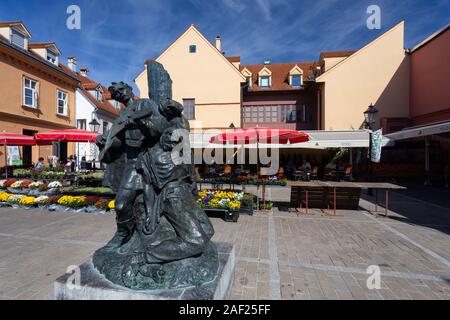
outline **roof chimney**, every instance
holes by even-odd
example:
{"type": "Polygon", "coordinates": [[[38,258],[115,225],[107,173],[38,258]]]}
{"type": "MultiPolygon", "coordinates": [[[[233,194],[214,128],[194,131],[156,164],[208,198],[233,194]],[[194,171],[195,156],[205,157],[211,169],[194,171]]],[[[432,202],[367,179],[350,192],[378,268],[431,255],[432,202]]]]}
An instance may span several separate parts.
{"type": "Polygon", "coordinates": [[[70,70],[74,72],[77,72],[77,62],[76,57],[72,56],[73,57],[68,57],[68,65],[67,65],[70,70]]]}
{"type": "Polygon", "coordinates": [[[80,74],[84,77],[88,77],[89,69],[87,68],[81,68],[80,70],[80,74]]]}
{"type": "Polygon", "coordinates": [[[221,38],[222,37],[218,36],[217,35],[215,45],[217,49],[221,52],[222,52],[221,49],[221,38]]]}

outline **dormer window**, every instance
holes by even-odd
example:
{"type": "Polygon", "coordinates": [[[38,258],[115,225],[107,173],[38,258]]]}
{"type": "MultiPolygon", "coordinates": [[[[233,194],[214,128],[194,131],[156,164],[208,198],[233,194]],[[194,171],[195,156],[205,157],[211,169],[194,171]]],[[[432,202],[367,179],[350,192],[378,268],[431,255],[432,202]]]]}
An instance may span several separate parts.
{"type": "Polygon", "coordinates": [[[291,82],[291,86],[296,87],[300,87],[302,85],[301,76],[299,75],[292,75],[291,82]]]}
{"type": "Polygon", "coordinates": [[[96,99],[99,101],[103,101],[104,98],[102,90],[100,88],[96,90],[96,99]]]}
{"type": "Polygon", "coordinates": [[[253,88],[252,87],[253,82],[252,73],[246,68],[244,68],[241,72],[244,77],[246,78],[246,82],[249,89],[253,88]]]}
{"type": "Polygon", "coordinates": [[[12,28],[11,31],[11,43],[25,49],[25,35],[21,33],[21,32],[14,28],[12,28]]]}
{"type": "Polygon", "coordinates": [[[290,86],[295,87],[301,87],[303,84],[303,70],[297,65],[296,65],[290,70],[289,75],[289,82],[290,86]]]}
{"type": "Polygon", "coordinates": [[[271,78],[272,72],[265,66],[264,68],[260,70],[258,74],[259,78],[258,83],[259,87],[264,88],[270,88],[272,85],[272,76],[271,78]]]}
{"type": "Polygon", "coordinates": [[[58,59],[57,58],[57,54],[54,52],[48,49],[47,50],[47,61],[48,61],[54,64],[57,64],[58,59]]]}
{"type": "Polygon", "coordinates": [[[271,87],[270,86],[270,76],[263,76],[261,77],[260,78],[260,87],[267,88],[271,87]]]}

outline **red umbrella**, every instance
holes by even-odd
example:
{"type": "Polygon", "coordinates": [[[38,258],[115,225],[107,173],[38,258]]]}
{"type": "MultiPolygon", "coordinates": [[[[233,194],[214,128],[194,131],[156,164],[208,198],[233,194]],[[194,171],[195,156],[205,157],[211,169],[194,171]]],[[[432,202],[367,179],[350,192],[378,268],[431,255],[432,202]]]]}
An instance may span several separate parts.
{"type": "MultiPolygon", "coordinates": [[[[227,143],[232,144],[257,144],[259,149],[259,144],[277,144],[300,143],[309,141],[309,137],[306,133],[294,130],[270,128],[264,128],[254,127],[252,128],[248,128],[232,130],[213,137],[210,139],[210,143],[225,144],[227,143]]],[[[263,183],[263,190],[262,192],[263,200],[265,203],[265,186],[263,183]]],[[[257,164],[257,173],[259,179],[259,161],[257,164]]],[[[257,197],[257,206],[259,210],[259,197],[257,197]]],[[[259,195],[259,183],[257,186],[259,195]]]]}
{"type": "Polygon", "coordinates": [[[0,132],[0,145],[4,146],[5,168],[5,172],[6,178],[8,177],[7,162],[7,146],[31,146],[36,144],[34,137],[20,134],[4,132],[0,132]]]}
{"type": "Polygon", "coordinates": [[[34,145],[37,143],[36,142],[33,136],[28,136],[20,134],[4,132],[0,132],[0,145],[19,146],[30,145],[34,145]]]}
{"type": "Polygon", "coordinates": [[[39,133],[35,134],[35,138],[38,144],[41,145],[48,144],[52,142],[95,142],[97,137],[100,134],[93,132],[77,129],[68,129],[66,130],[57,130],[44,133],[39,133]]]}
{"type": "Polygon", "coordinates": [[[300,143],[309,141],[309,137],[306,133],[294,130],[270,128],[257,128],[238,129],[226,132],[213,137],[210,139],[210,143],[227,144],[225,143],[234,144],[253,144],[258,143],[273,144],[271,143],[277,144],[300,143]]]}

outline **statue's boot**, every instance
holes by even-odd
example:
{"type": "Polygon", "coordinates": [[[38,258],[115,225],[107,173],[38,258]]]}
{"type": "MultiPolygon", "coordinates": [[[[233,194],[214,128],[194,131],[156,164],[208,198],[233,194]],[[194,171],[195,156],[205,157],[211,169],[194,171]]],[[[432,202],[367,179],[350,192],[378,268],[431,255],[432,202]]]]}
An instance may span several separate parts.
{"type": "Polygon", "coordinates": [[[111,240],[109,241],[105,247],[105,249],[108,249],[113,250],[117,249],[126,243],[130,240],[133,234],[135,226],[135,223],[133,218],[123,221],[117,221],[117,230],[115,234],[111,240]]]}

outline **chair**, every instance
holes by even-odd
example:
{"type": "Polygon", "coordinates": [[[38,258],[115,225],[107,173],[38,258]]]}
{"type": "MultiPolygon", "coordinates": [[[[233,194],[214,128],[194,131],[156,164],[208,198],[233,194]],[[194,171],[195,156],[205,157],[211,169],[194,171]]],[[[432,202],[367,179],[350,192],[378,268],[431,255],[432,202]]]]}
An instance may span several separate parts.
{"type": "Polygon", "coordinates": [[[336,180],[337,176],[337,175],[336,171],[332,170],[328,168],[325,168],[324,176],[324,180],[336,180]]]}
{"type": "Polygon", "coordinates": [[[344,180],[350,181],[352,172],[352,167],[346,167],[345,171],[344,172],[344,180]]]}
{"type": "Polygon", "coordinates": [[[317,180],[318,178],[318,172],[319,168],[317,167],[313,167],[310,174],[310,179],[313,180],[317,180]]]}

